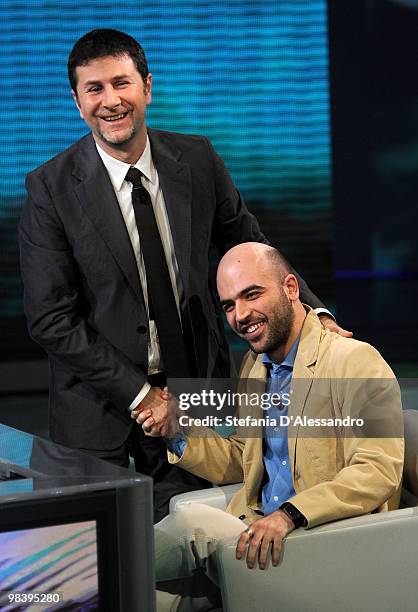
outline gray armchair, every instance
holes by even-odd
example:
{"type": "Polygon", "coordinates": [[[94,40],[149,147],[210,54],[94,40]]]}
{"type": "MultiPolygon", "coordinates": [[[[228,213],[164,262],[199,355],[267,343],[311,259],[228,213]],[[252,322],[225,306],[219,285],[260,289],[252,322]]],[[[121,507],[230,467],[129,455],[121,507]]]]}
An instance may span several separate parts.
{"type": "MultiPolygon", "coordinates": [[[[369,612],[373,610],[381,612],[417,612],[418,603],[418,410],[404,411],[406,449],[404,475],[404,487],[400,509],[386,513],[368,515],[331,523],[308,530],[298,529],[291,533],[284,542],[279,567],[268,565],[265,570],[248,570],[245,561],[237,561],[235,557],[236,538],[222,540],[217,549],[220,582],[225,612],[291,612],[313,611],[324,612],[369,612]]],[[[170,506],[172,510],[180,504],[195,501],[225,509],[229,500],[240,485],[230,485],[173,497],[170,506]]]]}

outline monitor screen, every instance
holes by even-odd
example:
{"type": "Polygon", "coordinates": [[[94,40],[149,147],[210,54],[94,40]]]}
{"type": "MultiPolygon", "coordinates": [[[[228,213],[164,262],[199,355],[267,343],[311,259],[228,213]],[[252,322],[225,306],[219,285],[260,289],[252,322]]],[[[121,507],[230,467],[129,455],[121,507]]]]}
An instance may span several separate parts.
{"type": "Polygon", "coordinates": [[[121,481],[113,486],[112,482],[71,486],[72,479],[63,479],[61,489],[55,479],[54,489],[47,490],[40,488],[28,493],[20,493],[0,505],[0,610],[41,610],[119,612],[135,608],[152,612],[155,605],[153,547],[152,512],[149,482],[121,481]],[[16,594],[49,595],[42,602],[17,600],[16,594]]]}
{"type": "Polygon", "coordinates": [[[41,603],[43,610],[71,609],[76,610],[98,610],[98,576],[97,531],[96,520],[8,531],[0,533],[1,564],[0,569],[0,609],[5,611],[20,610],[38,610],[41,603]]]}

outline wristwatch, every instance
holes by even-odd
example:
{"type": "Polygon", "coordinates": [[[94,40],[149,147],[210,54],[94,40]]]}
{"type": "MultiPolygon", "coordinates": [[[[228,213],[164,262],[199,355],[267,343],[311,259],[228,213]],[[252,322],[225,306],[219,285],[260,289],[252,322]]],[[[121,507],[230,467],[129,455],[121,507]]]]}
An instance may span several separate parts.
{"type": "Polygon", "coordinates": [[[283,511],[293,522],[295,526],[295,528],[304,527],[307,525],[307,520],[303,514],[292,504],[290,502],[286,502],[281,505],[279,509],[283,511]]]}

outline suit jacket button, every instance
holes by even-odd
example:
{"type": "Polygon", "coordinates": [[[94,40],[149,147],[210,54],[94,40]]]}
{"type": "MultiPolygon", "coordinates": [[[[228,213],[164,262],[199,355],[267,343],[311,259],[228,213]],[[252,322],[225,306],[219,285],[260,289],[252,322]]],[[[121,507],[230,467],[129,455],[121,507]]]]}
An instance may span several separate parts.
{"type": "Polygon", "coordinates": [[[147,327],[143,325],[141,325],[137,327],[137,332],[140,334],[145,334],[147,331],[147,327]]]}

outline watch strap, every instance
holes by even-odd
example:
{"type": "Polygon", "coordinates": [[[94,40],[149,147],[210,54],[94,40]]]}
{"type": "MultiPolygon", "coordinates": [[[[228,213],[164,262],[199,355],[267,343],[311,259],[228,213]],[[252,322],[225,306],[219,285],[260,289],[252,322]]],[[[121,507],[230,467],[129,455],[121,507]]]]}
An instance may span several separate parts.
{"type": "Polygon", "coordinates": [[[294,505],[289,502],[284,502],[280,507],[281,510],[294,522],[295,528],[304,527],[307,525],[307,519],[294,505]]]}

